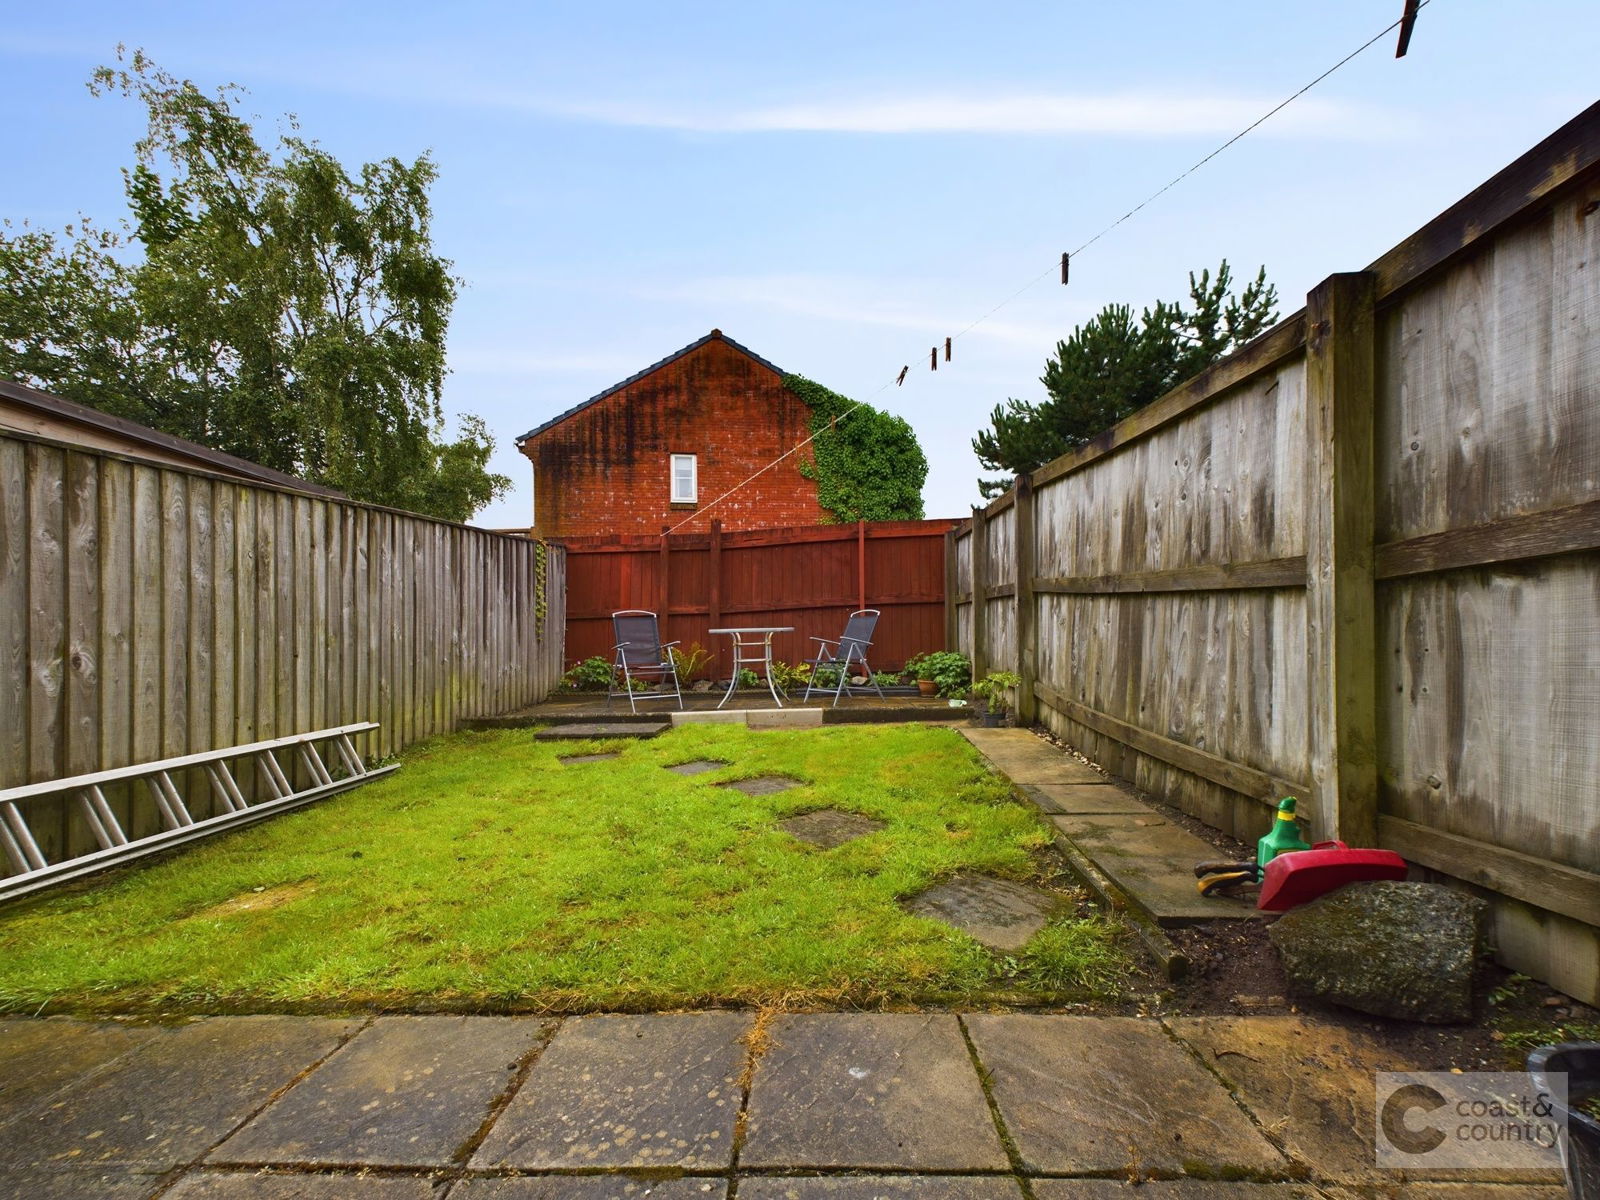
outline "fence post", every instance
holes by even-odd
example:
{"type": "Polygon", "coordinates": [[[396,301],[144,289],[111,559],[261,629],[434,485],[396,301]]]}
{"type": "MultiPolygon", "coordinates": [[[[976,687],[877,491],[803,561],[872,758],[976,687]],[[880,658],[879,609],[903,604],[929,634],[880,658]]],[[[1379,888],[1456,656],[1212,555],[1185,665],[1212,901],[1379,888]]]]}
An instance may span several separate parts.
{"type": "Polygon", "coordinates": [[[1016,723],[1023,727],[1031,726],[1036,719],[1037,707],[1034,686],[1037,675],[1036,655],[1034,578],[1036,573],[1034,540],[1035,518],[1034,496],[1030,473],[1017,475],[1015,482],[1014,521],[1015,567],[1014,571],[1015,631],[1017,658],[1016,671],[1021,680],[1017,690],[1016,723]]]}
{"type": "Polygon", "coordinates": [[[976,506],[972,507],[972,520],[969,551],[970,581],[972,595],[971,650],[972,676],[974,680],[981,678],[987,671],[987,619],[985,591],[986,582],[985,571],[987,514],[985,509],[976,506]]]}
{"type": "Polygon", "coordinates": [[[1321,838],[1338,838],[1359,846],[1377,845],[1376,627],[1373,564],[1374,515],[1375,277],[1369,272],[1333,274],[1310,292],[1307,301],[1306,397],[1308,430],[1307,539],[1307,604],[1312,776],[1317,792],[1313,823],[1321,838]]]}
{"type": "MultiPolygon", "coordinates": [[[[722,570],[721,566],[722,524],[721,519],[711,519],[710,527],[708,574],[709,580],[708,613],[708,628],[720,628],[722,624],[722,570]]],[[[708,637],[713,646],[713,665],[719,667],[722,657],[722,636],[708,637]]],[[[714,670],[714,675],[720,676],[720,670],[714,670]]]]}
{"type": "Polygon", "coordinates": [[[866,524],[864,520],[857,520],[857,554],[858,610],[864,610],[867,606],[866,598],[867,594],[866,577],[866,524]]]}
{"type": "Polygon", "coordinates": [[[663,525],[660,538],[659,561],[659,593],[660,597],[659,610],[660,628],[665,632],[670,610],[670,588],[669,581],[671,525],[663,525]]]}
{"type": "Polygon", "coordinates": [[[953,525],[944,535],[945,554],[944,563],[944,649],[957,650],[959,643],[957,595],[960,586],[957,568],[957,539],[955,527],[953,525]]]}

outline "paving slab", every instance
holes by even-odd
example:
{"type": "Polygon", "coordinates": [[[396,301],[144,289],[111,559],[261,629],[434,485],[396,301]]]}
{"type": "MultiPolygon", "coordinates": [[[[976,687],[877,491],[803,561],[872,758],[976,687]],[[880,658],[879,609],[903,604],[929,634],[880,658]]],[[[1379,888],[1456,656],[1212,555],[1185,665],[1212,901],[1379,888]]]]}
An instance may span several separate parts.
{"type": "Polygon", "coordinates": [[[714,786],[740,791],[751,796],[771,795],[804,786],[804,781],[782,776],[761,776],[753,778],[718,784],[714,786]]]}
{"type": "Polygon", "coordinates": [[[824,712],[821,708],[749,709],[746,719],[747,726],[752,729],[775,728],[800,728],[821,727],[824,722],[824,712]]]}
{"type": "Polygon", "coordinates": [[[54,1093],[152,1039],[159,1032],[154,1026],[58,1018],[36,1019],[0,1019],[0,1128],[47,1100],[54,1093]]]}
{"type": "Polygon", "coordinates": [[[670,722],[592,722],[588,723],[553,725],[539,730],[533,735],[535,741],[590,740],[615,739],[646,739],[655,737],[670,728],[670,722]]]}
{"type": "MultiPolygon", "coordinates": [[[[1375,1161],[1375,1073],[1431,1068],[1438,1064],[1413,1062],[1399,1050],[1358,1029],[1301,1016],[1216,1016],[1168,1019],[1168,1027],[1228,1083],[1260,1124],[1274,1132],[1291,1156],[1312,1167],[1320,1178],[1336,1181],[1394,1181],[1399,1173],[1377,1167],[1375,1161]]],[[[1475,1174],[1475,1182],[1550,1183],[1560,1179],[1555,1171],[1485,1172],[1475,1174]]],[[[1452,1177],[1452,1172],[1437,1169],[1406,1173],[1408,1177],[1452,1177]]]]}
{"type": "Polygon", "coordinates": [[[1334,1184],[1324,1185],[1319,1194],[1322,1200],[1568,1200],[1569,1194],[1564,1185],[1548,1186],[1484,1183],[1464,1183],[1390,1182],[1356,1187],[1334,1184]]]}
{"type": "Polygon", "coordinates": [[[964,1019],[1004,1120],[1029,1172],[1089,1174],[1132,1170],[1200,1174],[1280,1171],[1289,1165],[1283,1156],[1265,1139],[1217,1080],[1200,1066],[1157,1022],[1137,1019],[1013,1014],[968,1016],[964,1019]]]}
{"type": "Polygon", "coordinates": [[[229,1172],[202,1171],[184,1176],[172,1190],[164,1194],[161,1200],[433,1200],[436,1194],[431,1180],[421,1177],[371,1176],[344,1174],[273,1174],[259,1171],[229,1172]]]}
{"type": "Polygon", "coordinates": [[[739,1200],[1022,1200],[1023,1194],[1019,1182],[1011,1176],[863,1176],[842,1177],[746,1177],[739,1182],[739,1200]]]}
{"type": "Polygon", "coordinates": [[[1121,1180],[1086,1180],[1037,1179],[1030,1181],[1036,1200],[1326,1200],[1326,1193],[1309,1184],[1285,1183],[1254,1183],[1200,1180],[1142,1181],[1136,1186],[1121,1180]]]}
{"type": "Polygon", "coordinates": [[[940,921],[969,935],[991,949],[1008,952],[1021,949],[1046,923],[1050,915],[1061,903],[1061,897],[1011,881],[983,875],[958,874],[904,901],[902,906],[910,913],[940,921]]]}
{"type": "Polygon", "coordinates": [[[576,765],[615,760],[620,757],[620,752],[601,753],[559,756],[557,760],[563,764],[576,765]]]}
{"type": "Polygon", "coordinates": [[[645,1168],[725,1169],[731,1162],[734,1125],[741,1099],[738,1082],[748,1055],[742,1041],[754,1022],[748,1013],[706,1012],[674,1015],[581,1017],[565,1022],[472,1159],[472,1166],[532,1169],[645,1168]]]}
{"type": "Polygon", "coordinates": [[[836,809],[822,809],[779,822],[778,827],[797,839],[825,849],[832,849],[865,835],[886,828],[886,822],[859,814],[836,809]]]}
{"type": "Polygon", "coordinates": [[[1043,777],[1057,783],[1108,784],[1107,777],[1027,730],[1011,728],[991,729],[980,727],[964,727],[960,731],[994,768],[1019,783],[1043,777]]]}
{"type": "Polygon", "coordinates": [[[1099,814],[1124,814],[1143,816],[1150,814],[1152,810],[1123,788],[1106,782],[1092,784],[1063,782],[1036,777],[1025,783],[1013,778],[1013,783],[1042,811],[1050,815],[1099,814]]]}
{"type": "Polygon", "coordinates": [[[210,1018],[179,1026],[159,1028],[155,1037],[8,1128],[0,1143],[0,1165],[119,1165],[157,1171],[194,1161],[362,1026],[360,1021],[301,1017],[247,1016],[210,1018]]]}
{"type": "Polygon", "coordinates": [[[432,1166],[448,1165],[459,1147],[480,1129],[493,1104],[509,1087],[521,1062],[549,1030],[549,1022],[528,1018],[438,1015],[381,1017],[211,1154],[211,1162],[432,1166]]]}
{"type": "Polygon", "coordinates": [[[1192,868],[1199,862],[1218,859],[1218,850],[1195,835],[1148,810],[1143,815],[1078,815],[1053,817],[1053,823],[1152,919],[1164,925],[1182,925],[1220,918],[1257,919],[1265,916],[1251,904],[1199,896],[1192,868]]]}
{"type": "Polygon", "coordinates": [[[671,724],[675,727],[700,724],[733,724],[742,725],[746,723],[746,714],[744,710],[709,710],[695,711],[691,710],[671,713],[671,724]]]}
{"type": "Polygon", "coordinates": [[[721,1178],[655,1178],[610,1174],[585,1176],[559,1176],[468,1179],[450,1192],[450,1200],[726,1200],[728,1183],[721,1178]]]}
{"type": "Polygon", "coordinates": [[[664,769],[685,776],[693,776],[721,769],[733,764],[722,760],[694,760],[689,762],[671,765],[664,769]]]}
{"type": "Polygon", "coordinates": [[[63,1169],[51,1171],[18,1171],[0,1170],[0,1200],[143,1200],[155,1195],[164,1184],[165,1175],[130,1171],[114,1167],[105,1169],[63,1169]]]}
{"type": "Polygon", "coordinates": [[[834,1168],[868,1170],[1005,1171],[1010,1167],[956,1018],[947,1014],[853,1014],[782,1015],[769,1025],[770,1043],[754,1072],[741,1166],[763,1168],[834,1168]]]}

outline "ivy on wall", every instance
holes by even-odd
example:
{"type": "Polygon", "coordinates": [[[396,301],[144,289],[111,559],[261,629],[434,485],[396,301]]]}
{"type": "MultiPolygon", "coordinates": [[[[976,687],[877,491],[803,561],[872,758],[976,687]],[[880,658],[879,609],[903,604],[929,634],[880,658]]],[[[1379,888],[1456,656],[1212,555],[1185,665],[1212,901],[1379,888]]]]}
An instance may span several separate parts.
{"type": "Polygon", "coordinates": [[[798,467],[803,477],[816,481],[818,502],[834,521],[923,520],[922,490],[928,470],[927,461],[911,427],[904,419],[864,404],[859,404],[800,375],[784,375],[783,385],[811,408],[810,431],[814,434],[809,457],[802,456],[798,467]]]}

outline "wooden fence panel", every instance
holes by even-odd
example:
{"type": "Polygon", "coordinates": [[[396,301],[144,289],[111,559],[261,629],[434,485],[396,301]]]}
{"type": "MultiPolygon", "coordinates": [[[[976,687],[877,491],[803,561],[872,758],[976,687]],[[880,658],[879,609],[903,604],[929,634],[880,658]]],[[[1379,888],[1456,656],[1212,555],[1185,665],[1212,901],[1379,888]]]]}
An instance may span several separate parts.
{"type": "Polygon", "coordinates": [[[950,578],[981,582],[990,599],[951,596],[961,648],[1008,647],[1007,610],[1033,628],[1031,668],[1041,720],[1106,767],[1219,827],[1252,840],[1265,827],[1263,801],[1298,793],[1314,834],[1392,846],[1419,866],[1480,888],[1492,898],[1502,960],[1592,1002],[1600,998],[1600,619],[1600,252],[1600,104],[1593,107],[1363,272],[1332,276],[1309,296],[1306,310],[1080,449],[1032,473],[1015,504],[1031,504],[1033,574],[1014,598],[994,597],[1009,496],[996,499],[950,538],[950,578]]]}
{"type": "MultiPolygon", "coordinates": [[[[531,593],[541,572],[543,594],[558,598],[564,585],[564,555],[537,543],[367,506],[296,494],[7,433],[0,436],[0,788],[368,719],[384,722],[383,736],[361,748],[369,755],[392,753],[412,740],[456,727],[461,719],[538,702],[561,672],[562,626],[534,613],[531,593]],[[473,575],[455,569],[450,546],[465,546],[491,568],[473,575]],[[465,704],[466,679],[493,681],[465,704]],[[469,615],[484,636],[463,637],[460,626],[469,615]]],[[[35,826],[48,856],[89,847],[87,832],[64,806],[58,816],[35,826]]],[[[131,837],[155,831],[155,817],[122,790],[107,793],[131,837]]],[[[213,798],[200,786],[189,791],[196,816],[209,814],[213,798]]]]}
{"type": "Polygon", "coordinates": [[[697,642],[714,655],[706,674],[725,676],[730,667],[727,637],[709,635],[709,628],[745,625],[792,625],[794,632],[774,637],[774,656],[789,662],[808,660],[816,653],[811,637],[838,637],[850,612],[864,605],[882,611],[871,661],[875,669],[896,670],[914,653],[943,648],[945,595],[944,537],[953,521],[925,521],[816,526],[746,531],[642,537],[566,539],[568,578],[567,656],[570,663],[593,656],[612,657],[611,612],[634,607],[664,613],[663,637],[688,646],[697,642]]]}

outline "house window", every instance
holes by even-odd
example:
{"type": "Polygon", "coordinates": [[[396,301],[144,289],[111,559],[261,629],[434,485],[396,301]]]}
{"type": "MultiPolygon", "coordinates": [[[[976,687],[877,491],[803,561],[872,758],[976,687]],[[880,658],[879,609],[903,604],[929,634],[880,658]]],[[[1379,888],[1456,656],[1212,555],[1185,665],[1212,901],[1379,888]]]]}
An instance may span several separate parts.
{"type": "Polygon", "coordinates": [[[671,458],[671,503],[697,503],[697,460],[694,454],[673,454],[671,458]]]}

